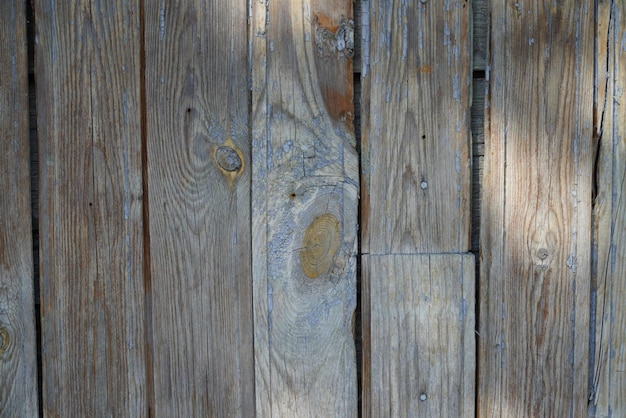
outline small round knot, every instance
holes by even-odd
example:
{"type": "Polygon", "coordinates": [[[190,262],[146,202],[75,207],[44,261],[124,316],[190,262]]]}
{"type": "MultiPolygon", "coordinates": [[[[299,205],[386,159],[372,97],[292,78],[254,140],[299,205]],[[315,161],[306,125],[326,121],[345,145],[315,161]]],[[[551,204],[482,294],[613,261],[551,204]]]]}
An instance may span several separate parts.
{"type": "Polygon", "coordinates": [[[240,157],[238,153],[233,148],[226,146],[219,146],[216,151],[216,159],[218,164],[223,170],[227,171],[232,172],[240,170],[242,166],[242,162],[240,157]]]}
{"type": "Polygon", "coordinates": [[[545,248],[541,248],[537,250],[537,256],[540,260],[544,260],[548,257],[549,253],[547,249],[545,248]]]}

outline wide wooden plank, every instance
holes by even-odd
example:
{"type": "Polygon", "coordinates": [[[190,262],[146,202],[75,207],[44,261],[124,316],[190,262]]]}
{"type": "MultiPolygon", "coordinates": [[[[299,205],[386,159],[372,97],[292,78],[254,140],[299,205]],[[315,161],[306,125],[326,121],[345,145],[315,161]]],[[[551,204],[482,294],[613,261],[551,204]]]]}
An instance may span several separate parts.
{"type": "Polygon", "coordinates": [[[148,313],[151,323],[149,340],[150,370],[153,380],[151,393],[155,416],[171,417],[214,416],[254,416],[254,383],[251,281],[250,184],[250,139],[248,119],[249,104],[246,24],[247,14],[246,2],[186,0],[178,2],[145,2],[145,65],[147,180],[149,199],[150,278],[147,282],[148,313]]]}
{"type": "Polygon", "coordinates": [[[596,193],[594,204],[594,250],[592,278],[592,317],[593,379],[591,389],[591,411],[595,417],[626,416],[626,302],[626,225],[626,133],[626,108],[623,103],[626,86],[626,57],[624,40],[626,36],[626,0],[598,3],[596,64],[597,68],[595,115],[597,144],[596,193]]]}
{"type": "Polygon", "coordinates": [[[353,35],[352,2],[345,0],[311,1],[310,0],[252,2],[252,22],[250,35],[252,49],[253,179],[253,246],[256,394],[257,415],[262,416],[309,416],[342,417],[357,416],[357,389],[355,351],[352,332],[353,315],[356,303],[355,289],[358,161],[354,143],[352,73],[353,35]]]}
{"type": "Polygon", "coordinates": [[[142,195],[140,103],[140,60],[139,3],[135,1],[82,0],[70,2],[35,2],[37,29],[36,60],[37,105],[40,161],[41,306],[42,318],[43,408],[46,416],[147,416],[144,332],[142,195]]]}
{"type": "Polygon", "coordinates": [[[475,417],[475,341],[474,256],[470,254],[439,254],[434,255],[363,255],[363,273],[369,278],[371,301],[369,308],[371,344],[371,381],[363,383],[365,387],[374,387],[363,417],[393,417],[423,416],[428,417],[475,417]]]}
{"type": "Polygon", "coordinates": [[[37,391],[37,375],[34,306],[29,164],[28,76],[25,5],[23,1],[12,0],[0,2],[0,97],[0,340],[0,417],[36,417],[38,412],[37,391]]]}
{"type": "Polygon", "coordinates": [[[469,249],[470,163],[469,153],[470,57],[470,8],[466,0],[440,2],[371,0],[369,7],[369,43],[365,45],[363,78],[362,195],[362,252],[373,254],[408,253],[463,252],[469,249]]]}
{"type": "Polygon", "coordinates": [[[540,416],[579,417],[587,414],[588,382],[591,177],[593,158],[592,133],[594,5],[592,1],[566,0],[558,2],[491,2],[491,44],[490,103],[485,141],[485,165],[482,203],[479,364],[479,416],[540,416]]]}

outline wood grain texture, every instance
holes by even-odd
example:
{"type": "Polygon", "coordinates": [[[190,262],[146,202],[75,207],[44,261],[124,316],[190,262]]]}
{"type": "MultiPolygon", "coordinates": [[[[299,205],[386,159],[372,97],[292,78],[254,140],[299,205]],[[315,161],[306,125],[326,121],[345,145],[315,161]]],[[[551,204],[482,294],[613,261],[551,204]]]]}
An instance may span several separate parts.
{"type": "Polygon", "coordinates": [[[470,7],[467,0],[420,2],[370,0],[368,12],[369,28],[363,27],[364,35],[369,37],[364,46],[362,75],[363,79],[362,188],[362,252],[374,254],[409,253],[463,252],[469,249],[470,163],[469,116],[471,71],[470,64],[470,7]]]}
{"type": "Polygon", "coordinates": [[[45,416],[147,416],[144,356],[143,245],[140,118],[139,11],[138,2],[84,1],[73,2],[36,2],[37,39],[36,52],[37,101],[40,163],[41,291],[43,379],[43,408],[45,416]]]}
{"type": "Polygon", "coordinates": [[[355,352],[352,332],[356,295],[355,289],[358,162],[354,140],[352,92],[352,69],[353,39],[352,2],[344,0],[320,1],[252,1],[252,22],[250,36],[252,44],[253,184],[253,242],[256,394],[257,416],[316,416],[357,417],[357,387],[355,352]]]}
{"type": "Polygon", "coordinates": [[[491,50],[490,97],[485,145],[485,166],[482,203],[479,364],[479,416],[544,416],[579,417],[587,414],[588,382],[591,175],[593,162],[592,121],[594,7],[592,1],[569,0],[560,2],[491,2],[492,35],[491,50]]]}
{"type": "Polygon", "coordinates": [[[150,258],[151,271],[147,291],[150,322],[149,353],[153,378],[154,416],[254,416],[254,384],[251,275],[249,102],[246,23],[246,2],[186,0],[179,2],[145,2],[145,67],[147,174],[149,198],[150,258]]]}
{"type": "Polygon", "coordinates": [[[475,347],[474,326],[474,264],[472,255],[434,253],[463,253],[470,249],[470,144],[469,117],[471,69],[470,6],[468,1],[435,2],[371,1],[363,3],[363,64],[361,73],[363,86],[361,171],[363,179],[361,205],[363,268],[362,280],[363,332],[363,416],[474,416],[475,347]]]}
{"type": "Polygon", "coordinates": [[[622,0],[598,2],[597,37],[597,69],[595,114],[597,146],[596,193],[594,204],[594,250],[592,280],[592,320],[593,376],[590,401],[590,415],[597,417],[626,416],[626,303],[626,256],[623,250],[626,246],[626,142],[626,109],[623,102],[626,85],[626,2],[622,0]]]}
{"type": "Polygon", "coordinates": [[[373,301],[369,307],[371,340],[371,382],[364,382],[364,387],[373,386],[367,408],[363,412],[364,417],[418,417],[475,417],[475,372],[474,257],[470,254],[436,254],[430,255],[363,255],[363,274],[369,278],[369,292],[373,301]]]}
{"type": "Polygon", "coordinates": [[[29,160],[28,77],[25,4],[21,1],[5,1],[0,4],[0,91],[0,289],[0,417],[33,417],[38,415],[37,392],[38,388],[36,355],[31,222],[29,160]]]}

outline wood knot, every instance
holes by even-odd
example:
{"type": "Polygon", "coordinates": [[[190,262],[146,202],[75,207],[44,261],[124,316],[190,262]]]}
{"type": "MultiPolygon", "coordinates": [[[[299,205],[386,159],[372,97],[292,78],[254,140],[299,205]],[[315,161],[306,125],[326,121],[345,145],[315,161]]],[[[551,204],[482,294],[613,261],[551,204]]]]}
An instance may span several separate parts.
{"type": "Polygon", "coordinates": [[[216,160],[218,164],[222,169],[226,171],[231,172],[239,171],[242,166],[242,160],[238,152],[234,149],[228,146],[219,146],[216,150],[216,160]]]}
{"type": "Polygon", "coordinates": [[[0,327],[0,354],[4,353],[9,349],[11,342],[9,331],[4,327],[0,327]]]}
{"type": "Polygon", "coordinates": [[[334,25],[331,19],[327,16],[321,15],[317,15],[314,20],[315,34],[315,43],[320,57],[341,57],[352,58],[354,54],[354,21],[343,18],[338,26],[334,25]]]}
{"type": "Polygon", "coordinates": [[[322,214],[314,219],[307,228],[304,234],[300,254],[301,265],[306,276],[312,279],[316,278],[326,271],[330,266],[333,261],[339,246],[339,222],[332,214],[322,214]]]}

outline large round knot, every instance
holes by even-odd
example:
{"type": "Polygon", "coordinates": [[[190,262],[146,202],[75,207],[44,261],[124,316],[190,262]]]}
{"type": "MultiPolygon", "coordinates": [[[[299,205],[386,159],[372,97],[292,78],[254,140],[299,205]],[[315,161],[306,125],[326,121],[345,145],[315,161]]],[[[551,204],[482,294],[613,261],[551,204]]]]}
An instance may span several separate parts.
{"type": "Polygon", "coordinates": [[[301,265],[306,276],[310,278],[316,278],[327,270],[333,261],[339,246],[339,222],[333,215],[326,213],[316,217],[307,228],[304,234],[300,254],[301,265]]]}

